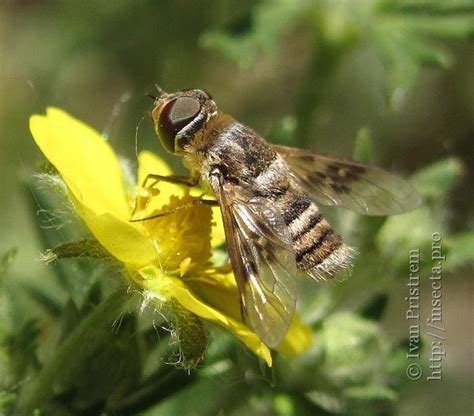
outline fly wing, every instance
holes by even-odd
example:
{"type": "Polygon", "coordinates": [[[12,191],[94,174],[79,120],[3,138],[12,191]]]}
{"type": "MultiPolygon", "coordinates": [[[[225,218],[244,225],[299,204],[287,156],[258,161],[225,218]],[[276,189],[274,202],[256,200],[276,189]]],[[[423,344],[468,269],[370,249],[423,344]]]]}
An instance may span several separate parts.
{"type": "Polygon", "coordinates": [[[244,321],[256,332],[262,341],[270,347],[276,347],[281,342],[291,323],[296,303],[296,263],[291,238],[282,216],[268,200],[252,196],[242,187],[217,178],[211,185],[220,205],[230,258],[240,295],[241,304],[244,321]]]}
{"type": "Polygon", "coordinates": [[[336,205],[366,215],[387,215],[404,213],[418,207],[421,202],[421,197],[414,187],[407,181],[396,175],[387,172],[379,168],[358,163],[358,162],[342,160],[300,149],[275,145],[275,149],[283,158],[291,170],[296,181],[318,202],[328,205],[336,205]]]}

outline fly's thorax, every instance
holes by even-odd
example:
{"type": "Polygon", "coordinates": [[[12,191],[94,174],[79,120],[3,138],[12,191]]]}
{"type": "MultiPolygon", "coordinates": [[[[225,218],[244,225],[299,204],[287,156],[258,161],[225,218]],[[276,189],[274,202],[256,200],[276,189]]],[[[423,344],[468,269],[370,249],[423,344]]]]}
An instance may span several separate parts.
{"type": "Polygon", "coordinates": [[[201,172],[204,180],[217,168],[225,179],[235,183],[250,187],[257,183],[260,176],[263,178],[274,161],[278,159],[282,166],[286,166],[271,145],[270,145],[255,132],[226,114],[220,112],[212,118],[185,148],[184,159],[186,166],[192,170],[201,172]]]}
{"type": "Polygon", "coordinates": [[[183,162],[185,166],[193,172],[198,172],[203,179],[206,179],[214,167],[223,163],[220,150],[224,147],[223,140],[228,129],[237,122],[230,116],[222,112],[218,112],[212,117],[198,130],[197,130],[192,139],[187,142],[183,149],[183,162]]]}

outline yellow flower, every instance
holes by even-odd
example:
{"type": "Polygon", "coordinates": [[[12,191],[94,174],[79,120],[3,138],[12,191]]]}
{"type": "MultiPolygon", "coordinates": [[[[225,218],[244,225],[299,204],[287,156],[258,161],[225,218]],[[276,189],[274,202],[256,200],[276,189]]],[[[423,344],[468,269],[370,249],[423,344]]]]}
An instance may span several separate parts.
{"type": "MultiPolygon", "coordinates": [[[[57,108],[48,108],[46,115],[33,115],[30,120],[30,129],[37,144],[65,181],[76,209],[95,238],[111,255],[124,264],[129,279],[142,290],[148,299],[165,302],[169,300],[177,301],[183,308],[204,319],[219,324],[233,333],[270,366],[272,361],[269,349],[252,330],[242,322],[236,284],[230,267],[214,267],[210,261],[212,249],[222,243],[224,236],[219,209],[202,205],[180,210],[166,216],[140,222],[131,222],[132,215],[146,218],[161,211],[169,211],[196,198],[193,193],[183,187],[160,181],[156,187],[145,189],[138,187],[136,194],[126,188],[120,164],[110,145],[95,130],[57,108]],[[138,211],[133,214],[133,210],[138,200],[138,211]]],[[[308,347],[311,339],[311,331],[296,319],[278,350],[287,353],[300,353],[308,347]]],[[[138,185],[149,173],[171,175],[170,168],[154,154],[144,151],[139,154],[138,185]]]]}

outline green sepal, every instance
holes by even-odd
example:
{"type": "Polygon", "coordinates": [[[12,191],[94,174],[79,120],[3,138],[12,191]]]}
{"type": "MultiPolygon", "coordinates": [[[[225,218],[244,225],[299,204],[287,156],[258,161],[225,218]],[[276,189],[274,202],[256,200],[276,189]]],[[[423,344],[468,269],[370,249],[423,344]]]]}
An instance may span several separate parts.
{"type": "MultiPolygon", "coordinates": [[[[45,249],[61,245],[66,241],[75,241],[90,235],[82,222],[78,217],[70,198],[67,188],[63,180],[59,175],[43,173],[34,177],[25,188],[30,204],[31,212],[36,218],[38,225],[37,230],[41,245],[45,249]]],[[[89,262],[73,263],[61,262],[54,268],[56,281],[63,289],[77,301],[83,293],[83,285],[93,273],[95,266],[89,262]]],[[[56,257],[46,250],[49,260],[53,261],[56,257]]]]}
{"type": "Polygon", "coordinates": [[[208,344],[208,334],[201,320],[194,314],[185,309],[177,302],[172,300],[168,302],[162,307],[161,311],[168,321],[170,327],[172,338],[177,344],[178,350],[172,360],[178,366],[188,370],[194,369],[203,360],[208,344]]]}
{"type": "Polygon", "coordinates": [[[52,249],[48,249],[41,255],[41,259],[47,263],[56,261],[56,260],[65,258],[86,259],[92,259],[117,262],[103,247],[97,240],[91,239],[84,239],[76,241],[62,244],[52,249]]]}

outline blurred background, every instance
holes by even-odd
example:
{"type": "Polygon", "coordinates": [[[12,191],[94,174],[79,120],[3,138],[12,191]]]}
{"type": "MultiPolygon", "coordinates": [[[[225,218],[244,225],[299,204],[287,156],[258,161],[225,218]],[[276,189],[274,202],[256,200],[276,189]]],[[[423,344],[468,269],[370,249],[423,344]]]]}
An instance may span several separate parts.
{"type": "MultiPolygon", "coordinates": [[[[155,94],[155,82],[168,91],[196,87],[210,92],[220,108],[271,141],[367,161],[412,178],[425,196],[425,206],[419,213],[388,219],[358,219],[346,213],[328,213],[362,253],[350,281],[320,290],[332,305],[321,315],[327,317],[346,311],[362,319],[369,306],[378,305],[377,334],[400,355],[397,376],[383,382],[388,391],[348,395],[346,382],[333,382],[331,393],[311,384],[316,372],[305,367],[311,359],[299,358],[298,365],[288,359],[276,368],[276,380],[259,388],[257,394],[240,361],[232,380],[224,374],[206,390],[180,389],[180,406],[171,398],[144,406],[135,414],[248,414],[375,414],[464,415],[472,412],[472,325],[469,318],[472,307],[473,214],[474,62],[474,1],[321,0],[113,1],[4,0],[0,2],[0,175],[1,181],[0,254],[7,253],[2,264],[2,369],[3,411],[7,412],[21,393],[22,383],[40,371],[44,361],[12,372],[8,364],[34,354],[30,343],[19,343],[17,329],[34,319],[41,331],[55,319],[27,294],[32,287],[54,292],[64,305],[69,297],[52,283],[52,267],[38,262],[39,252],[45,249],[29,180],[43,159],[28,130],[28,118],[50,106],[59,106],[103,133],[119,154],[136,163],[135,148],[155,151],[182,173],[181,163],[163,152],[147,114],[152,104],[146,93],[155,94]],[[422,310],[428,312],[431,299],[429,251],[433,231],[442,233],[448,258],[443,274],[443,324],[447,331],[442,381],[408,381],[404,367],[408,324],[405,320],[409,249],[424,249],[421,289],[422,310]],[[240,403],[229,405],[233,398],[218,399],[220,387],[248,391],[240,403]],[[291,368],[300,385],[278,387],[291,368]],[[211,394],[207,410],[196,405],[202,394],[211,394]],[[8,311],[7,302],[16,304],[15,314],[8,311]],[[362,396],[372,400],[370,406],[361,405],[362,396]],[[181,409],[183,397],[192,404],[181,409]],[[381,259],[386,268],[372,266],[381,259]]],[[[205,361],[196,378],[219,372],[205,361]]],[[[428,367],[431,339],[427,341],[421,362],[428,367]]],[[[310,318],[316,300],[301,301],[310,318]]],[[[77,409],[62,413],[58,410],[47,414],[121,414],[117,413],[80,413],[77,409]]],[[[317,373],[332,370],[318,366],[317,373]]]]}

